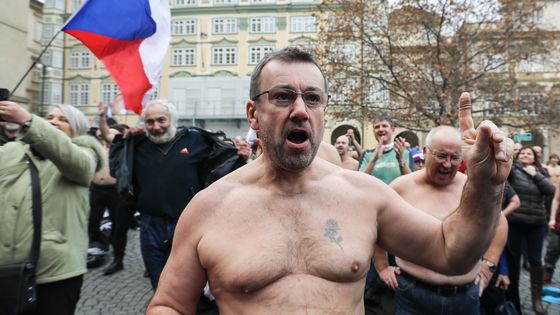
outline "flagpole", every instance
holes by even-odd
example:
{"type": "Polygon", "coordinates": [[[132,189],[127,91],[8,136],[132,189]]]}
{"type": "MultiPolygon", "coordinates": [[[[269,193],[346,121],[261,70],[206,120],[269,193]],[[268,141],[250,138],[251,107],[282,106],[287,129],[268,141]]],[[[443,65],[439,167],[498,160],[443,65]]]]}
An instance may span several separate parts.
{"type": "Polygon", "coordinates": [[[10,96],[11,97],[15,92],[29,73],[35,66],[38,63],[42,56],[45,52],[50,46],[54,40],[62,30],[63,29],[59,29],[56,33],[51,39],[48,43],[43,49],[39,55],[35,60],[16,85],[11,91],[10,96]]]}

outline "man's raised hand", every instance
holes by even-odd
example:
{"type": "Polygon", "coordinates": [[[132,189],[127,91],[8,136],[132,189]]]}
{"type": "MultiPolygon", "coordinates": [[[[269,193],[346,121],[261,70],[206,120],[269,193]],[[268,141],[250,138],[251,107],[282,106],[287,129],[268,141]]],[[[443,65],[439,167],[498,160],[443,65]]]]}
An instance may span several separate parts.
{"type": "Polygon", "coordinates": [[[505,135],[495,124],[490,121],[483,121],[475,130],[471,112],[471,101],[469,93],[462,93],[458,104],[459,124],[463,142],[463,153],[470,178],[480,180],[492,180],[497,183],[501,183],[505,181],[511,169],[513,149],[513,141],[505,136],[505,135]]]}

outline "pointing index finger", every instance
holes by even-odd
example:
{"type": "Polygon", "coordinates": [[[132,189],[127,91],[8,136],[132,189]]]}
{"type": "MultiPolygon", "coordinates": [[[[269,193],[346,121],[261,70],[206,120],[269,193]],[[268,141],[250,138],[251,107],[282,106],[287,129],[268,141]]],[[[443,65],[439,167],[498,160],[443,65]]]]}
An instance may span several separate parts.
{"type": "Polygon", "coordinates": [[[459,115],[459,122],[460,130],[463,131],[471,129],[474,129],[474,124],[471,113],[471,100],[469,92],[463,92],[460,97],[458,105],[459,109],[458,113],[459,115]]]}

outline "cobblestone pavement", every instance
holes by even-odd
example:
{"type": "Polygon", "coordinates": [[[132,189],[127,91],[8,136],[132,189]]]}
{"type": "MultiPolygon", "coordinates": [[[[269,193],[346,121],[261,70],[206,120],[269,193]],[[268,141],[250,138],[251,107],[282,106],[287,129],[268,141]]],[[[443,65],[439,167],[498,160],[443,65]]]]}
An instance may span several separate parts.
{"type": "MultiPolygon", "coordinates": [[[[530,291],[530,285],[529,272],[523,269],[522,268],[520,283],[520,296],[522,308],[523,315],[533,315],[535,314],[532,308],[531,296],[530,291]]],[[[548,315],[560,315],[560,305],[543,302],[543,306],[548,310],[548,315]]],[[[560,267],[558,263],[557,265],[553,280],[552,280],[551,284],[545,285],[546,286],[560,287],[560,274],[559,276],[560,267]]],[[[544,249],[546,252],[546,245],[544,249]]]]}
{"type": "Polygon", "coordinates": [[[144,314],[147,304],[153,293],[149,279],[142,276],[145,270],[140,253],[139,236],[139,231],[133,230],[129,230],[127,247],[124,262],[124,270],[118,272],[109,276],[104,276],[102,272],[112,259],[112,252],[107,255],[107,260],[104,265],[98,268],[90,269],[84,278],[84,282],[82,287],[81,298],[78,303],[76,314],[81,315],[113,315],[144,314]]]}
{"type": "MultiPolygon", "coordinates": [[[[113,315],[144,314],[146,306],[153,293],[148,278],[143,277],[144,270],[139,245],[139,231],[129,230],[127,249],[124,264],[126,269],[109,276],[103,276],[102,271],[110,261],[110,258],[101,268],[90,269],[84,278],[81,296],[77,309],[76,314],[81,315],[113,315]]],[[[520,292],[523,314],[533,315],[529,284],[529,273],[522,269],[520,288],[520,292]]],[[[543,302],[543,306],[548,309],[548,315],[560,315],[560,306],[543,302]]],[[[560,287],[559,266],[552,282],[552,286],[560,287]]]]}

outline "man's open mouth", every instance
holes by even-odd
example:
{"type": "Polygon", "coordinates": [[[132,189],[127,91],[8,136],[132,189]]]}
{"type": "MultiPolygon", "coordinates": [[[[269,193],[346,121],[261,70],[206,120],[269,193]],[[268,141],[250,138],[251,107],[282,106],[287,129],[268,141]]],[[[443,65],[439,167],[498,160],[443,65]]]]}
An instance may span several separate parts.
{"type": "Polygon", "coordinates": [[[308,133],[302,130],[294,130],[296,131],[292,131],[288,134],[287,139],[289,141],[296,144],[300,144],[306,141],[309,138],[308,133]]]}

